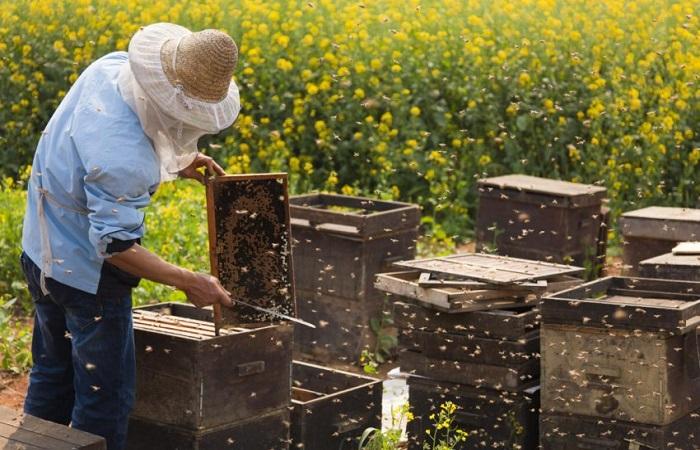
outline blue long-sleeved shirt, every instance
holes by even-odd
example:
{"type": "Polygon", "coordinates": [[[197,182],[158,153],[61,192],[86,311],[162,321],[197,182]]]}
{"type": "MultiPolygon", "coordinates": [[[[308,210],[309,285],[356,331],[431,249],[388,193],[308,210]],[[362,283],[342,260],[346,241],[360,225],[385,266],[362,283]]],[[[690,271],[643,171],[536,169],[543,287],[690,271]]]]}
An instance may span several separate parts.
{"type": "Polygon", "coordinates": [[[42,250],[38,206],[40,199],[39,188],[46,189],[53,201],[43,200],[47,230],[51,248],[51,278],[64,284],[93,294],[97,293],[104,260],[108,257],[107,246],[115,239],[128,241],[141,238],[144,233],[144,214],[140,209],[148,205],[159,182],[159,162],[151,143],[145,134],[136,115],[122,99],[117,82],[119,71],[128,61],[126,52],[117,52],[105,56],[91,64],[81,75],[63,99],[41,136],[33,162],[32,175],[29,182],[27,208],[24,221],[22,248],[35,264],[42,268],[42,250]]]}

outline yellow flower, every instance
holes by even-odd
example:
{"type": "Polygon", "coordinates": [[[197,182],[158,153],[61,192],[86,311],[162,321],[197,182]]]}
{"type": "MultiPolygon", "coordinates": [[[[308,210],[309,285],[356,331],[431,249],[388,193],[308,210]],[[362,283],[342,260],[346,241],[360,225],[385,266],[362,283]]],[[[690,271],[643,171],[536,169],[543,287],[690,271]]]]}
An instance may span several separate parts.
{"type": "Polygon", "coordinates": [[[411,116],[416,117],[420,116],[421,112],[420,108],[417,106],[412,106],[409,111],[411,116]]]}
{"type": "Polygon", "coordinates": [[[313,83],[307,83],[306,88],[307,92],[311,95],[314,95],[318,93],[319,91],[319,89],[317,85],[313,83]]]}

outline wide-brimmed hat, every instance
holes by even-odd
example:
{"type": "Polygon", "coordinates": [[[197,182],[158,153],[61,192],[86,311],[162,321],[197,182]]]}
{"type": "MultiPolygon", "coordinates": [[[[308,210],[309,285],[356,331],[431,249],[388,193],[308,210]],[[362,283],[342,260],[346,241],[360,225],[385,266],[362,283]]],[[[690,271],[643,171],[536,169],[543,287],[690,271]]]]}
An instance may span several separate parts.
{"type": "Polygon", "coordinates": [[[205,30],[193,33],[185,27],[168,23],[157,23],[142,28],[134,34],[129,44],[128,55],[130,68],[136,81],[144,91],[163,112],[192,126],[214,133],[229,127],[235,120],[240,110],[239,90],[232,78],[238,57],[238,50],[232,38],[225,33],[215,30],[205,30]]]}

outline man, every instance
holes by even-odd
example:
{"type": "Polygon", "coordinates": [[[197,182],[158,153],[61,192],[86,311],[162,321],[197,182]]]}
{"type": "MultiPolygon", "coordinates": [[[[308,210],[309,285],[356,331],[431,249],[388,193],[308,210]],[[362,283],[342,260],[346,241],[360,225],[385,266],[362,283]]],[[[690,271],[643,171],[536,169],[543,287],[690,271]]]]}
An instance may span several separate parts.
{"type": "Polygon", "coordinates": [[[142,211],[160,183],[179,176],[204,181],[203,168],[213,175],[225,173],[212,159],[197,152],[197,141],[201,136],[218,132],[232,125],[240,109],[238,89],[231,79],[239,55],[234,41],[226,34],[212,29],[194,33],[177,25],[161,23],[144,27],[133,36],[128,51],[108,54],[86,69],[71,88],[48,123],[39,142],[33,164],[24,227],[22,264],[36,308],[32,351],[34,360],[24,412],[106,437],[109,450],[120,450],[125,444],[128,416],[134,400],[135,361],[131,312],[131,291],[141,277],[181,289],[192,303],[200,307],[216,303],[230,305],[231,299],[216,278],[171,265],[139,245],[144,232],[142,211]]]}

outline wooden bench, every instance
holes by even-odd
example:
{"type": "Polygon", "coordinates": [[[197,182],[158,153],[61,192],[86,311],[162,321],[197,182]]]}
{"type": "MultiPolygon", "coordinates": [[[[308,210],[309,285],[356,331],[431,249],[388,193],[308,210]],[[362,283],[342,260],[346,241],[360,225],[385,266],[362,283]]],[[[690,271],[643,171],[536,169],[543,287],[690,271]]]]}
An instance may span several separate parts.
{"type": "Polygon", "coordinates": [[[104,438],[32,416],[28,415],[0,406],[0,450],[106,450],[106,443],[104,438]]]}

